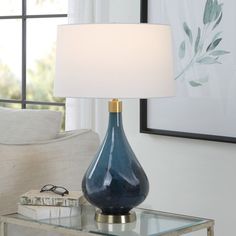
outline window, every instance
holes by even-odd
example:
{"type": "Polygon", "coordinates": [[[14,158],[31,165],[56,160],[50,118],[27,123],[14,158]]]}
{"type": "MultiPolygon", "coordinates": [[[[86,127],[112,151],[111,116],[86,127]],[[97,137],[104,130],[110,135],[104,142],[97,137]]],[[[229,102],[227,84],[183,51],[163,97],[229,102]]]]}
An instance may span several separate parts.
{"type": "Polygon", "coordinates": [[[50,109],[64,112],[65,102],[63,98],[55,98],[53,95],[53,82],[54,76],[56,33],[57,25],[67,23],[67,0],[0,0],[0,90],[0,106],[15,108],[29,109],[50,109]]]}

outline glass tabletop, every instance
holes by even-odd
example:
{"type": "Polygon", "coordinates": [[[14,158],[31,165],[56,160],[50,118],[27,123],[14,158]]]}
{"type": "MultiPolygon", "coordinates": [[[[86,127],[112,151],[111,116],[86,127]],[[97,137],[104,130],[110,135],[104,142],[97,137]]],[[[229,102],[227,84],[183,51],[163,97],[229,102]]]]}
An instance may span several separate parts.
{"type": "Polygon", "coordinates": [[[78,231],[88,232],[101,235],[126,236],[148,236],[153,236],[164,235],[168,233],[174,232],[177,230],[188,228],[206,223],[211,220],[194,217],[179,215],[151,210],[136,208],[134,210],[136,213],[137,220],[133,223],[119,224],[106,224],[98,223],[94,220],[95,210],[94,206],[85,205],[81,206],[80,213],[78,216],[62,218],[53,218],[42,220],[37,221],[17,214],[8,215],[7,217],[13,218],[21,220],[26,220],[32,222],[36,222],[54,226],[59,227],[66,228],[78,231]]]}

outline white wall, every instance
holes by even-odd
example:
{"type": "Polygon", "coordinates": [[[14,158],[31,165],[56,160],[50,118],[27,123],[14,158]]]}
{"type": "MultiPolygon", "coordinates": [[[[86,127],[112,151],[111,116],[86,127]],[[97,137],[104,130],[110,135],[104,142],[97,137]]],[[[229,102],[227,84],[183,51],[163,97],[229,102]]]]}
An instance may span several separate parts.
{"type": "MultiPolygon", "coordinates": [[[[234,226],[236,219],[235,213],[236,211],[236,145],[232,144],[170,137],[155,135],[143,134],[139,133],[139,101],[135,100],[125,100],[123,103],[123,121],[126,134],[131,145],[137,157],[144,168],[150,182],[150,192],[143,206],[149,208],[159,210],[202,217],[215,219],[216,222],[215,231],[216,236],[226,236],[235,235],[234,226]]],[[[108,114],[103,110],[100,114],[100,124],[96,124],[101,128],[99,132],[102,137],[104,136],[107,119],[108,114]]],[[[207,232],[203,231],[190,235],[205,236],[207,232]]]]}

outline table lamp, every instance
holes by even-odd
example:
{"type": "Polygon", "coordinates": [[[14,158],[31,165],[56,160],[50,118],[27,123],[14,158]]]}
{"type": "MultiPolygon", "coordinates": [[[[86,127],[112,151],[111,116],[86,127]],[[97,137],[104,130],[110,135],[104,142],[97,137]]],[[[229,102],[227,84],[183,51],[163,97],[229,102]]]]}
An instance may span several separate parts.
{"type": "Polygon", "coordinates": [[[82,189],[85,197],[90,203],[98,208],[95,217],[98,223],[125,223],[135,221],[135,213],[131,209],[143,202],[149,192],[149,183],[146,174],[138,161],[127,140],[122,125],[122,103],[117,98],[150,98],[170,96],[174,95],[174,88],[171,37],[170,27],[166,25],[146,24],[78,24],[76,25],[62,25],[58,27],[56,58],[56,76],[54,86],[54,95],[61,97],[100,98],[111,98],[109,105],[109,120],[108,129],[104,140],[97,154],[84,176],[82,183],[82,189]]]}

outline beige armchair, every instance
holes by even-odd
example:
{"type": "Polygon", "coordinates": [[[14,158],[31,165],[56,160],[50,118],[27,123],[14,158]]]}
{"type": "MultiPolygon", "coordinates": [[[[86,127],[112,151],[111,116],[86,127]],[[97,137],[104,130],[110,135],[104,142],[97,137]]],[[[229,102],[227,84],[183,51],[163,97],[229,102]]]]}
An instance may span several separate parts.
{"type": "Polygon", "coordinates": [[[64,186],[69,189],[73,190],[77,190],[81,189],[81,183],[83,175],[96,152],[99,144],[99,139],[97,134],[90,130],[77,130],[75,131],[67,132],[60,134],[57,138],[47,141],[34,142],[26,144],[0,144],[0,215],[15,212],[17,208],[17,203],[20,195],[31,189],[38,189],[44,185],[49,183],[64,186]]]}

